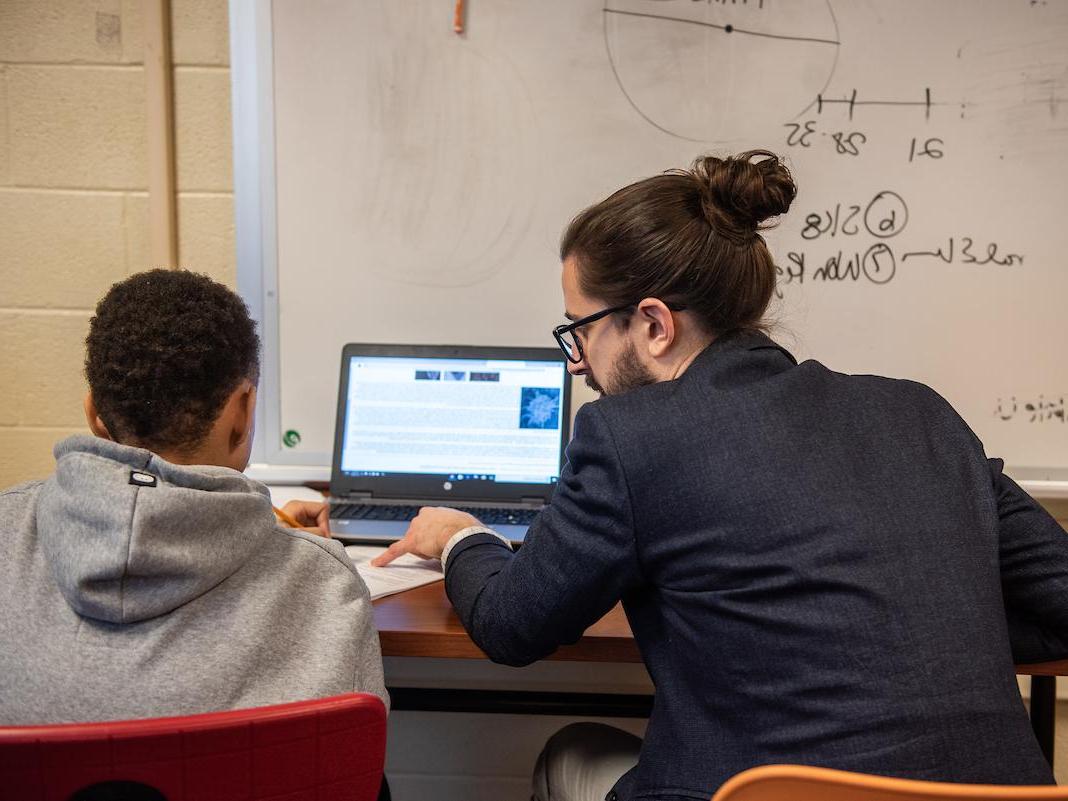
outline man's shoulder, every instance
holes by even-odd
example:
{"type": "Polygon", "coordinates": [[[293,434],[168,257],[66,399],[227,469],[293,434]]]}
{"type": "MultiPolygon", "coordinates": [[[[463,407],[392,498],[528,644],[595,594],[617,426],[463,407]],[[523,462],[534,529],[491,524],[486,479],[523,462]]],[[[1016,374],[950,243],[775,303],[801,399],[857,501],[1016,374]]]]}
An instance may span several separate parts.
{"type": "Polygon", "coordinates": [[[635,388],[619,394],[605,395],[580,407],[579,413],[587,418],[596,417],[610,424],[642,417],[654,417],[661,414],[665,404],[679,392],[679,383],[675,381],[664,381],[650,384],[635,388]]]}
{"type": "Polygon", "coordinates": [[[695,424],[714,427],[733,426],[758,403],[764,414],[788,413],[798,405],[838,407],[853,404],[858,408],[885,409],[897,419],[910,419],[915,415],[947,423],[959,421],[959,415],[939,393],[925,384],[913,380],[874,375],[840,373],[815,360],[806,360],[800,364],[757,381],[727,387],[708,384],[698,370],[677,380],[655,383],[617,395],[605,396],[583,406],[576,417],[575,436],[594,441],[612,438],[620,446],[631,440],[642,449],[654,442],[674,442],[693,437],[695,424]]]}
{"type": "Polygon", "coordinates": [[[906,403],[925,406],[930,410],[939,410],[952,413],[952,408],[948,401],[934,389],[928,385],[915,380],[874,374],[849,374],[837,372],[814,360],[808,360],[801,364],[798,373],[807,377],[820,376],[821,380],[849,388],[851,392],[864,395],[872,401],[886,400],[896,405],[906,403]]]}

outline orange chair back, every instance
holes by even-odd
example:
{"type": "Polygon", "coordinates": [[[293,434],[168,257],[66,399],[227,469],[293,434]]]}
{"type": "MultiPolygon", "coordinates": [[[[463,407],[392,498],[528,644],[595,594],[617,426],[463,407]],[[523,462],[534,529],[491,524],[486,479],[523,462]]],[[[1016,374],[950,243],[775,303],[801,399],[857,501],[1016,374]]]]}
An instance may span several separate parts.
{"type": "Polygon", "coordinates": [[[348,801],[376,801],[385,757],[386,721],[382,700],[368,693],[347,695],[263,707],[176,717],[94,723],[0,728],[0,797],[32,801],[63,801],[112,797],[105,793],[123,787],[121,797],[164,798],[168,801],[230,801],[234,799],[344,799],[348,801]]]}
{"type": "Polygon", "coordinates": [[[1014,786],[959,784],[890,778],[823,768],[789,765],[770,765],[750,769],[731,778],[713,795],[713,801],[1068,801],[1068,789],[1052,786],[1014,786]]]}

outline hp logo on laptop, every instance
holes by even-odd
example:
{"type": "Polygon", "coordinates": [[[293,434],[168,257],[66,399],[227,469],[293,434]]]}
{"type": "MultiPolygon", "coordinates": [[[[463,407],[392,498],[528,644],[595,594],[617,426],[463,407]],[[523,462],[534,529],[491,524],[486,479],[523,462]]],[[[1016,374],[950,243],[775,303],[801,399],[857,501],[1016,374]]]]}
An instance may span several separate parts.
{"type": "Polygon", "coordinates": [[[453,484],[449,481],[447,481],[443,483],[443,489],[447,491],[449,491],[453,488],[453,484]]]}

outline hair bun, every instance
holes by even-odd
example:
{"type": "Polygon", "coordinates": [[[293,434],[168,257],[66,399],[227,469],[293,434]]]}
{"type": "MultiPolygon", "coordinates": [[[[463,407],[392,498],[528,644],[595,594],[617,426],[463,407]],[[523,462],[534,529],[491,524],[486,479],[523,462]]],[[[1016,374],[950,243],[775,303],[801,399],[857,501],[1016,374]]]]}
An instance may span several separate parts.
{"type": "Polygon", "coordinates": [[[754,238],[767,219],[786,213],[796,194],[796,187],[789,171],[774,153],[764,150],[750,150],[731,157],[721,158],[708,156],[696,159],[690,171],[699,186],[702,211],[712,228],[722,236],[737,241],[744,241],[754,238]]]}

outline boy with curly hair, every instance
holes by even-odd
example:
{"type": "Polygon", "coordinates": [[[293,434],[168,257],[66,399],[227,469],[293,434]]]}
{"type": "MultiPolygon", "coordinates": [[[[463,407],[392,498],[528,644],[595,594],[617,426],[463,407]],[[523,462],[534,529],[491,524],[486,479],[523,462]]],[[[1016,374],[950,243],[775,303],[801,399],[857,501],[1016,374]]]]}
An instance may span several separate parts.
{"type": "MultiPolygon", "coordinates": [[[[17,486],[0,493],[5,557],[0,563],[0,670],[0,724],[31,724],[178,715],[364,691],[387,699],[368,592],[339,543],[310,531],[282,528],[276,523],[266,487],[243,476],[251,448],[259,366],[259,339],[245,304],[232,291],[204,276],[182,271],[153,270],[115,284],[99,304],[87,338],[85,413],[93,435],[75,435],[55,445],[56,471],[49,479],[17,486]]],[[[287,508],[309,526],[326,523],[321,504],[287,508]]]]}

